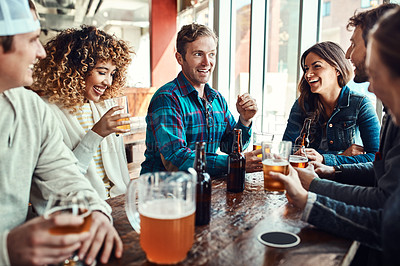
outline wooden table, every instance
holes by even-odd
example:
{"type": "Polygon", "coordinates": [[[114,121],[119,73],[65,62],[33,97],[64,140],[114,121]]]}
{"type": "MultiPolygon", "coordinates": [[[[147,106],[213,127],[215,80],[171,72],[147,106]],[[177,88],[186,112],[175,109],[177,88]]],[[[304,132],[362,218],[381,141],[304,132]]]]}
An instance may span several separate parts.
{"type": "MultiPolygon", "coordinates": [[[[300,212],[288,203],[284,195],[270,195],[264,192],[262,173],[246,174],[246,187],[244,193],[226,193],[226,181],[222,178],[213,180],[212,189],[212,213],[210,225],[196,227],[193,246],[186,258],[180,265],[308,265],[349,265],[358,247],[357,243],[318,230],[299,220],[300,212]],[[268,247],[260,243],[256,238],[261,232],[283,230],[298,234],[301,240],[298,246],[284,249],[268,247]]],[[[113,209],[114,224],[120,235],[124,244],[124,252],[121,259],[112,258],[107,265],[153,265],[148,262],[139,242],[139,236],[132,228],[127,219],[124,208],[124,195],[107,200],[113,209]]]]}

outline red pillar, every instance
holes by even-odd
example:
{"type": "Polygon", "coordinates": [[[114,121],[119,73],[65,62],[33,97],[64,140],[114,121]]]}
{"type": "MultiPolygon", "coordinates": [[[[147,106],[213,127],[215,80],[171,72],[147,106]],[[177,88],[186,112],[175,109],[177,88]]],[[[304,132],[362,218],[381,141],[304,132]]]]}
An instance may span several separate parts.
{"type": "Polygon", "coordinates": [[[152,0],[151,4],[150,19],[150,36],[151,70],[151,85],[155,87],[159,87],[175,78],[177,74],[177,64],[174,53],[175,53],[175,43],[177,31],[177,0],[152,0]]]}

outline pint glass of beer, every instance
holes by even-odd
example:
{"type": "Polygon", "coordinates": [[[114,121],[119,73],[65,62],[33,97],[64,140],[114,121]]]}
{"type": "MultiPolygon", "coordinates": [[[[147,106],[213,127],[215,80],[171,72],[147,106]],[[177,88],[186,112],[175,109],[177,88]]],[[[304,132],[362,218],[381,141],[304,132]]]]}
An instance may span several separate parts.
{"type": "Polygon", "coordinates": [[[185,259],[188,251],[191,249],[194,239],[196,196],[196,174],[191,174],[184,172],[158,172],[144,174],[137,179],[130,182],[126,195],[126,210],[127,216],[132,226],[140,235],[140,244],[150,262],[160,264],[175,264],[185,259]],[[136,197],[138,201],[136,208],[136,197]]]}
{"type": "Polygon", "coordinates": [[[308,158],[305,149],[305,147],[301,145],[294,145],[292,149],[292,153],[289,158],[289,160],[290,164],[294,167],[302,168],[306,168],[308,165],[308,158]]]}
{"type": "Polygon", "coordinates": [[[283,183],[270,177],[269,172],[271,171],[278,172],[282,173],[286,175],[289,173],[289,158],[291,151],[292,143],[289,141],[272,141],[268,142],[262,142],[262,159],[264,179],[264,187],[265,191],[276,194],[285,193],[285,187],[283,183]]]}
{"type": "MultiPolygon", "coordinates": [[[[274,136],[272,133],[260,132],[254,132],[253,135],[253,150],[261,149],[261,144],[264,140],[266,142],[268,141],[272,141],[274,136]]],[[[258,157],[262,157],[262,154],[259,154],[258,157]]]]}
{"type": "MultiPolygon", "coordinates": [[[[92,212],[85,192],[81,191],[79,192],[74,192],[67,196],[62,194],[55,193],[50,195],[49,200],[47,203],[44,214],[44,219],[49,219],[54,216],[63,215],[72,215],[82,217],[84,221],[81,225],[77,226],[61,226],[53,227],[49,229],[50,234],[57,235],[76,234],[84,232],[89,231],[92,223],[92,212]]],[[[69,266],[74,265],[84,265],[84,262],[80,260],[76,251],[74,254],[63,262],[57,265],[69,266]]]]}

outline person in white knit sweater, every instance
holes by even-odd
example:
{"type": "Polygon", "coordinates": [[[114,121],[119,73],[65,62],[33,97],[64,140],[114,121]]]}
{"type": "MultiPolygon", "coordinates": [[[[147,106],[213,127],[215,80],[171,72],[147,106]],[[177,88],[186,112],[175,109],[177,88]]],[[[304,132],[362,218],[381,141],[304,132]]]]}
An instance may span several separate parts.
{"type": "Polygon", "coordinates": [[[44,46],[47,56],[39,61],[35,66],[33,75],[34,82],[31,88],[40,94],[49,105],[57,117],[64,136],[64,142],[73,152],[78,160],[78,165],[92,185],[103,199],[116,196],[124,193],[130,180],[128,170],[123,138],[112,133],[123,133],[129,130],[117,128],[121,125],[129,124],[129,121],[117,121],[126,117],[130,114],[113,114],[120,108],[110,106],[103,100],[122,94],[127,68],[131,61],[130,55],[131,51],[127,43],[112,36],[92,26],[82,26],[81,29],[68,29],[61,32],[44,46]]]}
{"type": "Polygon", "coordinates": [[[78,254],[89,264],[93,262],[102,246],[103,250],[99,256],[101,262],[106,263],[112,251],[119,258],[122,254],[122,243],[111,221],[111,207],[101,199],[87,180],[79,171],[74,155],[65,145],[53,113],[43,101],[36,94],[21,87],[32,84],[32,68],[35,60],[45,57],[45,51],[39,41],[40,26],[35,13],[30,11],[27,0],[1,0],[0,5],[0,160],[0,265],[36,265],[55,264],[71,256],[75,250],[79,250],[78,254]],[[85,191],[89,198],[92,210],[92,223],[90,231],[77,234],[53,235],[48,230],[56,226],[77,226],[83,223],[83,218],[66,214],[53,216],[49,220],[40,215],[26,222],[29,201],[41,215],[49,195],[53,193],[60,193],[68,197],[72,192],[85,191]]]}

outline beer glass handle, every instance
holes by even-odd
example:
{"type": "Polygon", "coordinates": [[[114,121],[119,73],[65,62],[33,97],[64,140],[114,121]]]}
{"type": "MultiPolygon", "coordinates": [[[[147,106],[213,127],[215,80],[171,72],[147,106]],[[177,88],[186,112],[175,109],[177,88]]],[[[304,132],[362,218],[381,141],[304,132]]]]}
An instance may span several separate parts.
{"type": "Polygon", "coordinates": [[[139,213],[136,207],[136,197],[138,184],[138,180],[131,180],[128,186],[126,194],[125,210],[129,221],[134,230],[139,234],[140,234],[140,218],[139,213]]]}

